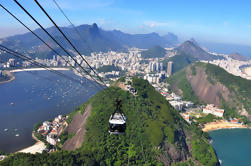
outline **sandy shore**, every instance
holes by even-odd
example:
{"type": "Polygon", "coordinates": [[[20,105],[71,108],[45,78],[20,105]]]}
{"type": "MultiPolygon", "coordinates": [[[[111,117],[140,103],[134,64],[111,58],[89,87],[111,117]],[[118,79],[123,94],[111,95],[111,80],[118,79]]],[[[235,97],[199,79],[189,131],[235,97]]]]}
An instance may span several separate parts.
{"type": "Polygon", "coordinates": [[[46,147],[44,143],[36,138],[34,135],[34,133],[32,133],[32,138],[37,141],[34,145],[28,147],[17,152],[25,153],[29,153],[33,154],[38,153],[42,153],[42,152],[46,147]]]}
{"type": "MultiPolygon", "coordinates": [[[[10,72],[12,73],[26,71],[43,71],[48,69],[42,68],[28,68],[26,69],[19,69],[11,70],[10,72]]],[[[51,69],[59,71],[65,71],[71,69],[69,68],[49,68],[51,69]]]]}
{"type": "MultiPolygon", "coordinates": [[[[7,71],[5,71],[7,74],[8,75],[11,77],[9,80],[0,82],[0,84],[3,83],[7,83],[12,81],[16,78],[15,77],[12,73],[27,71],[43,71],[47,69],[41,68],[28,68],[26,69],[18,69],[7,71]]],[[[59,71],[66,71],[71,69],[69,68],[51,68],[51,69],[59,71]]]]}
{"type": "Polygon", "coordinates": [[[203,129],[201,129],[205,132],[208,132],[214,130],[223,129],[238,128],[249,128],[245,125],[232,123],[222,120],[221,121],[213,122],[205,124],[203,129]]]}
{"type": "Polygon", "coordinates": [[[46,147],[44,143],[40,141],[31,146],[26,148],[19,151],[17,152],[28,153],[34,154],[37,153],[42,153],[42,152],[46,147]]]}

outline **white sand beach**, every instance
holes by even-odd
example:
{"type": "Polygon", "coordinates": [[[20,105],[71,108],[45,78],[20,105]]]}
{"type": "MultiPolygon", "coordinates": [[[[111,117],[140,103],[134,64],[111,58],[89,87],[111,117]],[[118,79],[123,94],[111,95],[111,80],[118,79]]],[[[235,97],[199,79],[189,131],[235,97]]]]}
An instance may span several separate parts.
{"type": "Polygon", "coordinates": [[[239,128],[247,128],[247,126],[242,124],[238,124],[227,122],[223,120],[220,121],[214,122],[213,122],[205,124],[202,130],[205,132],[207,132],[220,129],[224,129],[239,128]]]}
{"type": "MultiPolygon", "coordinates": [[[[10,72],[12,73],[26,71],[39,71],[48,70],[44,68],[28,68],[26,69],[19,69],[11,70],[10,72]]],[[[69,68],[49,68],[51,69],[59,71],[66,71],[71,69],[69,68]]]]}
{"type": "Polygon", "coordinates": [[[42,153],[42,152],[46,147],[44,143],[42,141],[38,141],[38,142],[31,146],[26,148],[19,151],[17,152],[28,153],[34,154],[37,153],[42,153]]]}

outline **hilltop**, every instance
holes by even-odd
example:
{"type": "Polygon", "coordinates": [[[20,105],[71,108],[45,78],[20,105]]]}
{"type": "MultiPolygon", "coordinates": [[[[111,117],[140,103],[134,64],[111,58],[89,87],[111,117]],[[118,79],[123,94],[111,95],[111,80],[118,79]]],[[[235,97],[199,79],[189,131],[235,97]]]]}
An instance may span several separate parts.
{"type": "MultiPolygon", "coordinates": [[[[62,150],[52,153],[45,153],[33,155],[20,153],[10,155],[10,157],[0,163],[2,165],[82,165],[145,165],[206,165],[210,166],[219,165],[218,160],[213,148],[209,143],[207,133],[205,133],[194,124],[189,125],[167,101],[164,97],[155,90],[147,81],[137,78],[132,78],[132,85],[137,91],[136,97],[130,93],[117,87],[110,87],[100,92],[78,108],[69,115],[68,122],[70,127],[74,122],[76,125],[76,117],[87,114],[90,114],[85,125],[85,131],[82,145],[73,151],[66,151],[62,150]],[[127,128],[125,135],[110,135],[108,132],[108,118],[115,109],[114,102],[116,98],[122,99],[122,109],[127,117],[127,128]],[[88,108],[88,113],[85,113],[86,108],[88,108]]],[[[64,142],[75,137],[79,132],[77,131],[72,133],[66,133],[64,142]]]]}
{"type": "Polygon", "coordinates": [[[225,57],[217,56],[216,56],[207,52],[204,50],[199,46],[194,42],[196,41],[187,41],[183,43],[175,49],[177,52],[177,54],[185,54],[194,58],[194,59],[201,60],[205,60],[207,61],[217,59],[221,59],[225,57]]]}
{"type": "Polygon", "coordinates": [[[231,74],[219,67],[208,63],[193,63],[176,73],[167,80],[171,85],[171,90],[175,91],[181,95],[186,99],[194,101],[196,103],[201,103],[214,104],[217,106],[225,109],[224,118],[236,117],[240,117],[240,115],[244,115],[250,119],[251,109],[251,81],[231,74]]]}
{"type": "Polygon", "coordinates": [[[166,50],[160,46],[155,46],[145,51],[142,51],[141,54],[142,58],[161,58],[165,57],[166,54],[166,50]]]}
{"type": "Polygon", "coordinates": [[[193,38],[190,40],[186,41],[171,51],[172,52],[176,55],[171,57],[167,58],[163,61],[164,66],[165,64],[166,66],[167,62],[172,61],[173,63],[173,73],[177,72],[181,70],[187,66],[195,62],[200,61],[202,60],[207,61],[218,59],[224,59],[224,57],[219,55],[217,56],[209,53],[202,49],[193,38]]]}

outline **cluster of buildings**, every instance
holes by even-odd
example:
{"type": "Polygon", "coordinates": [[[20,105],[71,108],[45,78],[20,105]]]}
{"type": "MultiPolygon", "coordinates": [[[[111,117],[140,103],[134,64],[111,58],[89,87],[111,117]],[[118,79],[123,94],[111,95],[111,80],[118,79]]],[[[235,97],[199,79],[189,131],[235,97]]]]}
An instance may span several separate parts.
{"type": "MultiPolygon", "coordinates": [[[[114,66],[119,68],[123,71],[127,72],[128,75],[140,75],[152,83],[159,83],[163,79],[171,75],[173,71],[173,63],[169,62],[164,65],[162,61],[165,58],[157,58],[143,59],[141,56],[141,52],[144,49],[133,48],[129,48],[127,52],[117,52],[113,51],[103,52],[93,52],[90,56],[86,56],[82,55],[90,65],[93,68],[97,70],[103,66],[109,65],[114,66]],[[164,66],[167,66],[165,69],[164,66]]],[[[53,55],[53,59],[43,59],[35,58],[35,61],[44,65],[51,67],[66,67],[73,66],[79,69],[79,64],[84,68],[89,68],[87,64],[84,62],[82,57],[78,55],[75,55],[74,60],[67,56],[63,56],[53,55]]],[[[0,64],[4,68],[19,67],[30,68],[35,66],[28,61],[16,62],[16,59],[9,59],[8,62],[0,64]]],[[[109,71],[105,72],[99,73],[100,76],[104,78],[117,78],[121,76],[121,72],[119,71],[109,71]]],[[[82,70],[77,70],[80,71],[82,70]]],[[[83,74],[78,74],[81,75],[83,74]]]]}
{"type": "Polygon", "coordinates": [[[191,123],[191,117],[190,115],[186,110],[191,108],[195,106],[194,105],[193,102],[189,101],[183,101],[181,96],[179,96],[174,93],[169,93],[168,88],[169,84],[164,82],[163,82],[156,84],[152,84],[152,85],[159,93],[165,97],[168,102],[175,108],[175,110],[179,111],[181,116],[189,123],[191,123]]]}
{"type": "Polygon", "coordinates": [[[62,132],[65,121],[67,117],[61,116],[63,115],[59,115],[51,122],[47,121],[43,122],[43,124],[37,129],[37,133],[41,134],[49,144],[54,145],[56,145],[60,140],[58,138],[59,134],[62,132]]]}
{"type": "Polygon", "coordinates": [[[166,71],[164,70],[163,63],[159,63],[157,58],[157,61],[154,61],[154,60],[150,62],[148,68],[145,69],[146,74],[144,75],[144,79],[149,81],[151,83],[155,84],[159,84],[161,81],[162,80],[166,78],[167,77],[171,76],[173,69],[173,62],[171,62],[171,61],[167,63],[166,71]]]}
{"type": "Polygon", "coordinates": [[[120,76],[120,71],[113,71],[109,72],[104,72],[97,74],[101,77],[106,78],[116,78],[120,76]]]}
{"type": "Polygon", "coordinates": [[[224,109],[220,109],[214,106],[214,104],[209,104],[204,108],[203,109],[203,113],[208,114],[212,114],[218,117],[223,117],[224,111],[224,109]]]}
{"type": "Polygon", "coordinates": [[[144,65],[140,64],[141,60],[142,60],[140,52],[143,50],[136,48],[131,48],[127,50],[129,51],[127,52],[117,52],[113,51],[105,52],[91,53],[91,56],[85,56],[86,60],[89,62],[91,66],[97,69],[103,66],[108,65],[113,65],[120,68],[124,71],[128,71],[128,72],[133,74],[144,70],[144,65]]]}
{"type": "MultiPolygon", "coordinates": [[[[221,54],[220,55],[226,58],[224,59],[220,59],[209,61],[201,61],[203,62],[210,63],[218,66],[224,69],[228,72],[236,76],[239,76],[243,78],[250,79],[251,81],[251,76],[246,74],[242,69],[242,66],[246,66],[250,65],[251,67],[251,60],[247,61],[241,61],[233,59],[227,55],[221,54]]],[[[210,54],[217,55],[219,54],[213,53],[210,54]]]]}
{"type": "Polygon", "coordinates": [[[166,94],[165,96],[167,101],[168,100],[169,102],[176,110],[181,111],[185,109],[185,108],[189,108],[193,107],[194,103],[193,105],[193,102],[189,101],[185,101],[181,100],[182,98],[174,93],[170,93],[172,94],[166,94]]]}
{"type": "Polygon", "coordinates": [[[184,111],[185,108],[190,108],[194,106],[193,102],[189,101],[183,101],[182,98],[174,93],[170,93],[169,94],[168,89],[167,87],[169,86],[168,83],[165,83],[164,82],[157,84],[153,84],[153,85],[157,91],[165,97],[168,102],[169,100],[169,102],[176,110],[180,111],[184,111]]]}
{"type": "Polygon", "coordinates": [[[12,67],[16,65],[15,60],[16,59],[11,59],[13,58],[9,59],[7,62],[3,63],[0,63],[0,68],[8,68],[12,67]]]}

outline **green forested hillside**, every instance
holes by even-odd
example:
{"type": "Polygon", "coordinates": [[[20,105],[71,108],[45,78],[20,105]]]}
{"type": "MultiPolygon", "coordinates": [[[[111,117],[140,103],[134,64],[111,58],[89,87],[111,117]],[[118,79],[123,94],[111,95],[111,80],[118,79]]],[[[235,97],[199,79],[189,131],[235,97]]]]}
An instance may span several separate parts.
{"type": "MultiPolygon", "coordinates": [[[[230,99],[223,99],[220,94],[221,100],[221,105],[225,110],[225,117],[230,118],[228,117],[238,116],[238,112],[243,106],[250,115],[251,111],[251,81],[231,74],[226,71],[218,66],[207,63],[195,63],[182,70],[178,72],[168,79],[169,83],[177,88],[182,90],[184,98],[191,100],[195,102],[199,101],[198,99],[202,98],[202,96],[198,96],[193,92],[197,89],[192,89],[191,84],[187,78],[189,69],[194,77],[200,77],[196,71],[197,70],[201,70],[205,71],[208,83],[212,86],[216,88],[217,83],[221,84],[226,87],[231,96],[226,97],[230,99]]],[[[224,93],[224,90],[218,92],[218,94],[224,93]]],[[[196,87],[199,88],[201,87],[196,87]]]]}
{"type": "Polygon", "coordinates": [[[161,58],[165,56],[166,54],[166,50],[163,48],[159,46],[155,46],[145,51],[143,51],[141,52],[142,58],[161,58]]]}
{"type": "MultiPolygon", "coordinates": [[[[33,155],[29,154],[13,154],[7,159],[0,163],[0,165],[90,165],[115,165],[119,166],[124,165],[198,165],[206,165],[211,166],[219,164],[217,158],[211,145],[208,143],[207,134],[203,132],[195,124],[188,125],[183,119],[159,93],[146,81],[134,77],[132,83],[138,92],[137,98],[128,92],[115,87],[111,87],[100,92],[87,102],[92,105],[92,109],[86,125],[86,134],[82,147],[74,151],[60,151],[53,153],[46,153],[33,155]],[[123,111],[127,117],[127,128],[125,135],[110,135],[108,132],[108,118],[115,109],[114,102],[116,98],[122,99],[122,107],[123,111]]],[[[75,112],[79,111],[82,113],[86,104],[78,108],[75,112]]]]}
{"type": "Polygon", "coordinates": [[[198,97],[199,96],[196,96],[193,90],[189,81],[187,80],[186,75],[186,70],[183,70],[179,71],[172,76],[168,78],[167,79],[167,80],[170,84],[174,86],[175,85],[178,89],[182,90],[182,96],[184,100],[189,100],[195,103],[196,104],[200,103],[200,101],[198,97]]]}
{"type": "Polygon", "coordinates": [[[185,53],[180,53],[174,56],[164,60],[163,63],[166,68],[168,62],[171,61],[173,62],[173,73],[175,73],[183,69],[190,64],[196,61],[197,59],[185,53]]]}

